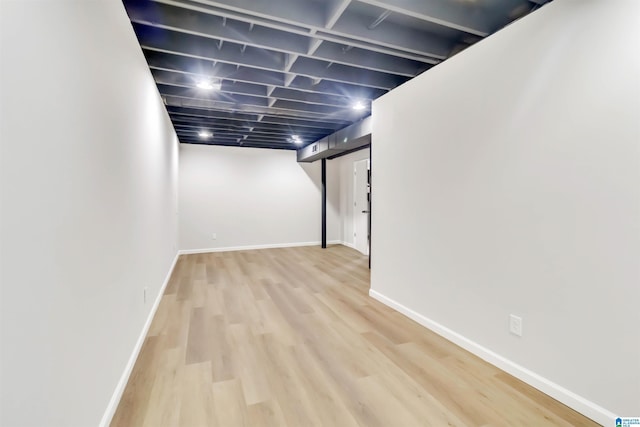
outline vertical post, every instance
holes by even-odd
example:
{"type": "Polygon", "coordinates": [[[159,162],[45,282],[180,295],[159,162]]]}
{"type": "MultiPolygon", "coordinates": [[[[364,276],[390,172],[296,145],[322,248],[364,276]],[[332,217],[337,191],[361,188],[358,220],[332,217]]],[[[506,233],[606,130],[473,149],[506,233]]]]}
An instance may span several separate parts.
{"type": "Polygon", "coordinates": [[[322,248],[327,248],[326,229],[326,201],[327,197],[326,192],[326,158],[321,158],[321,171],[322,193],[322,248]]]}
{"type": "Polygon", "coordinates": [[[369,181],[369,204],[368,227],[368,243],[369,247],[368,254],[369,252],[368,261],[368,266],[371,270],[371,234],[372,226],[371,228],[372,220],[372,192],[373,188],[372,183],[373,177],[372,168],[373,170],[372,155],[372,143],[369,148],[369,173],[368,177],[369,181]]]}

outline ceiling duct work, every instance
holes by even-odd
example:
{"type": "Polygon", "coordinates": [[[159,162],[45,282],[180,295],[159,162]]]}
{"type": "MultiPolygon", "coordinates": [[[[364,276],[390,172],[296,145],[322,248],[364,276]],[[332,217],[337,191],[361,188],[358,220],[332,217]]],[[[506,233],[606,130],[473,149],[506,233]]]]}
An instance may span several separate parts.
{"type": "Polygon", "coordinates": [[[361,120],[336,132],[316,141],[315,142],[297,150],[297,161],[300,162],[310,163],[323,158],[331,158],[350,151],[366,146],[370,145],[371,141],[372,118],[369,116],[361,120]]]}

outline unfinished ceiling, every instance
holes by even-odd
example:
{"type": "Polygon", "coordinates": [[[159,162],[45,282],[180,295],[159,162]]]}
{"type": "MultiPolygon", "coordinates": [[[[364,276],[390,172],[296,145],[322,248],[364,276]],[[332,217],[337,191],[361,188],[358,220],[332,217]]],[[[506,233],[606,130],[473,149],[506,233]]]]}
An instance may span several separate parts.
{"type": "Polygon", "coordinates": [[[369,114],[372,100],[530,12],[546,1],[509,0],[159,0],[123,0],[132,24],[181,143],[190,143],[288,149],[297,149],[348,125],[369,114]]]}

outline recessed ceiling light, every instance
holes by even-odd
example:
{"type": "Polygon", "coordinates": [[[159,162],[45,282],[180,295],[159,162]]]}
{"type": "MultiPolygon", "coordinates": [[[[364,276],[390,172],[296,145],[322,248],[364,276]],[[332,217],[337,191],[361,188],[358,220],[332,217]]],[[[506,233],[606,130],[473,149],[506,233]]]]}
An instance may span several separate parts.
{"type": "Polygon", "coordinates": [[[363,110],[367,107],[365,105],[363,102],[359,101],[352,106],[353,109],[358,111],[363,110]]]}
{"type": "Polygon", "coordinates": [[[206,131],[200,131],[198,134],[199,137],[203,139],[208,139],[212,137],[214,135],[210,132],[206,131]]]}
{"type": "Polygon", "coordinates": [[[220,90],[221,88],[221,84],[219,83],[214,83],[208,80],[201,80],[195,85],[199,88],[205,90],[220,90]]]}
{"type": "Polygon", "coordinates": [[[302,141],[298,135],[292,135],[292,141],[297,144],[301,144],[302,142],[302,141]]]}

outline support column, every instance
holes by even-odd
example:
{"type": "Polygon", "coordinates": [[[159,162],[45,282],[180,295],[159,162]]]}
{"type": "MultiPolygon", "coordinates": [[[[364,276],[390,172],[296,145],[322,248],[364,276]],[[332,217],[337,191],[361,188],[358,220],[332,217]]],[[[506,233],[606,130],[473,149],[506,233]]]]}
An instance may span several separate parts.
{"type": "Polygon", "coordinates": [[[327,222],[326,219],[326,202],[327,198],[326,191],[326,158],[321,158],[321,171],[322,193],[322,248],[327,248],[326,229],[327,222]]]}

